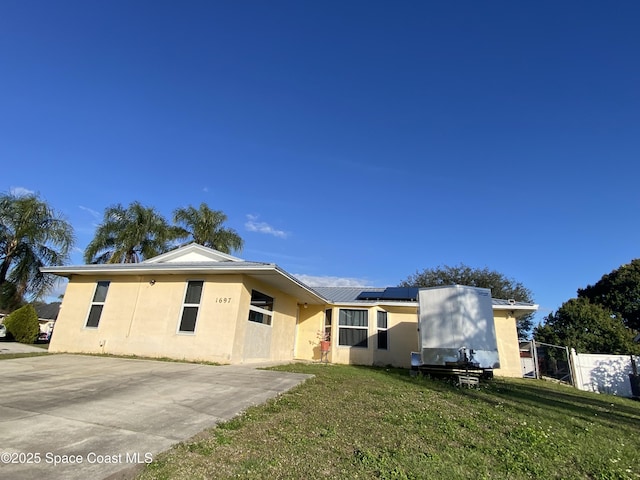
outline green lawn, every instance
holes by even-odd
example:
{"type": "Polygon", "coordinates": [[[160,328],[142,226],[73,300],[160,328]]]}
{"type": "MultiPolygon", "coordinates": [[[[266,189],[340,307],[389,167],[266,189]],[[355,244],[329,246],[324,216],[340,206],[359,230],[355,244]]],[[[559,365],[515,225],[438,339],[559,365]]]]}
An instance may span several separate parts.
{"type": "Polygon", "coordinates": [[[640,479],[640,402],[605,395],[587,394],[563,385],[531,380],[495,380],[476,389],[459,388],[445,381],[410,377],[406,370],[346,366],[297,364],[276,368],[277,370],[315,374],[314,378],[262,406],[250,409],[235,419],[217,426],[159,456],[141,474],[139,479],[251,478],[262,479],[356,478],[507,479],[532,478],[557,479],[640,479]]]}

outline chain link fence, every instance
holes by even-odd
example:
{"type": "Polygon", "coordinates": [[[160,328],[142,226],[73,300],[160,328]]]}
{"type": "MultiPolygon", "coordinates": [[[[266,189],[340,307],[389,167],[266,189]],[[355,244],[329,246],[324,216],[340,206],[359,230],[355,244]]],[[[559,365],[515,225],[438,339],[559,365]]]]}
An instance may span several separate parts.
{"type": "Polygon", "coordinates": [[[531,378],[548,378],[553,379],[573,385],[569,353],[567,347],[548,344],[536,341],[532,341],[527,344],[521,344],[521,357],[524,376],[531,378]]]}

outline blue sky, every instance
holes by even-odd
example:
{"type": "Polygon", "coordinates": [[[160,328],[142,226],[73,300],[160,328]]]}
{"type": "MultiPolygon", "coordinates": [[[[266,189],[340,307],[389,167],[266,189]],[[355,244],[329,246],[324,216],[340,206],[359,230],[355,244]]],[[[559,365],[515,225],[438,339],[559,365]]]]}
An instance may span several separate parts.
{"type": "Polygon", "coordinates": [[[395,285],[417,270],[459,263],[496,270],[525,284],[540,305],[540,319],[606,273],[638,256],[640,224],[637,220],[640,137],[640,3],[567,2],[191,1],[15,1],[0,3],[0,191],[35,191],[71,220],[79,240],[71,263],[79,263],[106,206],[140,201],[169,217],[176,207],[204,203],[229,215],[228,226],[236,229],[246,241],[241,258],[275,263],[312,284],[395,285]]]}

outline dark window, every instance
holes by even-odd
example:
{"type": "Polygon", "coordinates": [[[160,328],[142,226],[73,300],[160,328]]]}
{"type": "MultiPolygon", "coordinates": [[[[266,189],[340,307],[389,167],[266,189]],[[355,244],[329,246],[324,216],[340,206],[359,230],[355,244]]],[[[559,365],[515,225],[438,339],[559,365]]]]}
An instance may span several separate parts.
{"type": "Polygon", "coordinates": [[[179,328],[179,332],[191,333],[195,331],[196,322],[203,289],[203,281],[188,281],[182,312],[180,324],[179,328]]]}
{"type": "Polygon", "coordinates": [[[109,281],[101,281],[97,282],[88,317],[86,323],[85,327],[97,328],[99,324],[104,304],[105,303],[108,290],[110,283],[109,281]]]}
{"type": "Polygon", "coordinates": [[[257,323],[262,323],[267,325],[271,325],[271,315],[260,312],[258,312],[254,310],[250,310],[248,320],[257,323]]]}
{"type": "Polygon", "coordinates": [[[260,323],[267,325],[272,325],[272,320],[274,304],[274,300],[272,297],[252,289],[251,303],[250,304],[248,320],[253,322],[260,323]]]}
{"type": "Polygon", "coordinates": [[[105,303],[106,297],[110,283],[109,281],[101,281],[97,283],[97,284],[93,300],[94,303],[105,303]]]}
{"type": "Polygon", "coordinates": [[[203,281],[190,281],[188,283],[187,290],[184,303],[187,304],[195,304],[199,305],[200,303],[203,286],[203,281]]]}
{"type": "Polygon", "coordinates": [[[364,348],[368,348],[368,312],[365,310],[360,310],[340,309],[339,316],[339,345],[364,348]]]}
{"type": "Polygon", "coordinates": [[[377,311],[377,348],[383,350],[388,350],[388,331],[387,312],[381,311],[377,311]]]}
{"type": "Polygon", "coordinates": [[[194,332],[195,330],[196,320],[198,312],[198,307],[186,306],[183,309],[182,317],[180,325],[180,332],[194,332]]]}
{"type": "Polygon", "coordinates": [[[103,307],[103,305],[91,305],[88,319],[86,323],[86,327],[98,327],[103,307]]]}

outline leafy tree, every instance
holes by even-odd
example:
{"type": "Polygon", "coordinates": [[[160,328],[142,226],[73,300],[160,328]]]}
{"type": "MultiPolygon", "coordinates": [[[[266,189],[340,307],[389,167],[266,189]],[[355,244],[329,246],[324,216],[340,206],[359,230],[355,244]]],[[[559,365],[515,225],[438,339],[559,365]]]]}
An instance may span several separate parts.
{"type": "Polygon", "coordinates": [[[184,227],[184,236],[191,236],[193,241],[204,246],[212,248],[225,253],[231,253],[232,250],[240,251],[243,247],[243,240],[235,230],[223,227],[224,222],[227,220],[227,216],[221,211],[211,210],[206,203],[202,203],[198,209],[192,206],[181,208],[175,210],[173,219],[175,223],[184,227]]]}
{"type": "Polygon", "coordinates": [[[40,267],[64,264],[68,258],[69,252],[74,242],[73,228],[64,218],[36,195],[25,195],[1,194],[0,201],[0,296],[5,301],[18,301],[26,295],[36,297],[43,295],[55,283],[55,276],[41,273],[40,267]]]}
{"type": "Polygon", "coordinates": [[[24,305],[24,299],[19,295],[18,290],[14,284],[8,281],[0,287],[0,312],[7,313],[11,312],[15,310],[24,305]]]}
{"type": "Polygon", "coordinates": [[[119,204],[109,207],[105,210],[103,221],[97,228],[95,236],[84,251],[84,260],[88,263],[136,263],[168,251],[172,246],[172,242],[179,238],[183,235],[182,231],[176,227],[169,225],[165,218],[152,207],[146,207],[137,202],[133,202],[126,208],[119,204]]]}
{"type": "Polygon", "coordinates": [[[37,313],[31,304],[28,304],[15,311],[5,318],[4,323],[7,330],[17,342],[30,344],[34,343],[37,338],[40,331],[37,313]]]}
{"type": "Polygon", "coordinates": [[[564,303],[556,313],[549,314],[544,320],[542,324],[535,328],[534,337],[537,341],[574,348],[577,352],[586,353],[627,354],[639,352],[638,345],[633,342],[633,333],[625,327],[621,320],[615,317],[610,310],[597,304],[591,302],[586,298],[574,298],[564,303]]]}
{"type": "MultiPolygon", "coordinates": [[[[400,287],[431,287],[452,285],[456,284],[491,289],[492,298],[511,299],[522,302],[533,303],[532,294],[523,284],[512,279],[499,272],[490,270],[486,266],[484,269],[472,268],[463,264],[456,266],[440,266],[430,269],[426,269],[410,276],[399,284],[400,287]]],[[[528,338],[533,325],[533,314],[527,314],[517,320],[518,334],[520,338],[528,338]]]]}
{"type": "Polygon", "coordinates": [[[605,275],[596,283],[578,291],[578,298],[587,298],[593,303],[598,304],[612,311],[614,315],[622,320],[626,326],[636,330],[640,330],[640,259],[634,259],[628,264],[623,265],[617,269],[605,275]]]}

